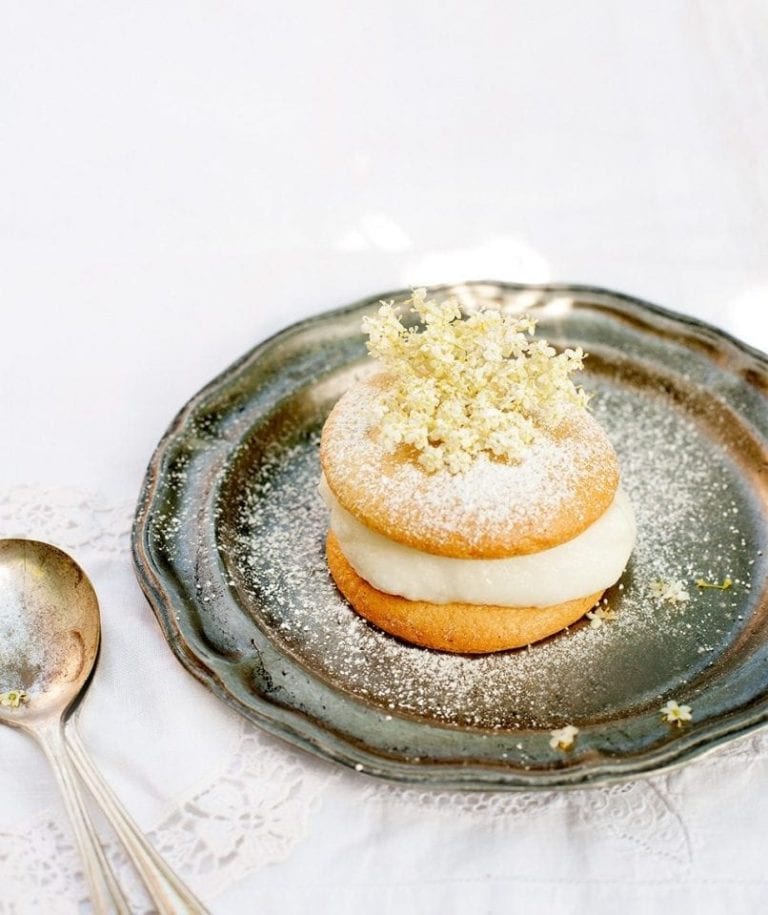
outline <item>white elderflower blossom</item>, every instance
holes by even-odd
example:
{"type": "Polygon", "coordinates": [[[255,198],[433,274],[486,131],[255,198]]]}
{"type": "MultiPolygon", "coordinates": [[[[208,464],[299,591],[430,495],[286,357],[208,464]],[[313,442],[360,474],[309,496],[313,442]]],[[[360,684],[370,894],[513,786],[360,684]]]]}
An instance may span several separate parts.
{"type": "Polygon", "coordinates": [[[550,747],[553,749],[563,750],[563,751],[571,749],[579,732],[579,728],[572,725],[568,725],[561,729],[551,731],[550,747]]]}
{"type": "Polygon", "coordinates": [[[589,611],[586,616],[590,621],[590,628],[600,628],[605,621],[614,621],[617,617],[617,612],[611,608],[604,606],[598,606],[593,611],[589,611]]]}
{"type": "Polygon", "coordinates": [[[692,710],[690,706],[686,705],[679,705],[675,700],[669,700],[660,710],[663,720],[667,723],[680,727],[685,723],[692,720],[692,710]]]}
{"type": "Polygon", "coordinates": [[[680,580],[667,581],[659,580],[651,583],[651,594],[657,601],[669,603],[674,605],[687,603],[690,599],[690,595],[685,586],[685,582],[680,580]]]}
{"type": "Polygon", "coordinates": [[[376,315],[362,319],[370,354],[381,361],[393,381],[383,397],[378,418],[383,439],[389,448],[405,443],[418,451],[418,462],[428,473],[445,469],[452,473],[463,473],[481,451],[503,460],[517,460],[536,437],[538,426],[558,427],[570,407],[586,407],[589,397],[569,376],[583,367],[584,353],[580,348],[558,352],[544,340],[531,341],[536,325],[530,317],[516,317],[480,307],[464,318],[457,302],[428,300],[424,289],[416,289],[405,304],[421,321],[423,328],[405,327],[393,302],[383,302],[376,315]]]}

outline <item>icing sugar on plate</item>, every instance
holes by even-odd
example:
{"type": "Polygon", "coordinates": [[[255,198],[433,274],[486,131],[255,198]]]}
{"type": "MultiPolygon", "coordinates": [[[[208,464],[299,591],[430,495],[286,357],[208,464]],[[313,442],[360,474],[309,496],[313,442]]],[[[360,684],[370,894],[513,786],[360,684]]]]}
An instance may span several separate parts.
{"type": "Polygon", "coordinates": [[[745,628],[752,579],[765,573],[765,561],[758,553],[764,535],[762,519],[753,511],[736,455],[718,441],[717,417],[669,409],[666,390],[631,385],[603,373],[588,378],[586,386],[596,394],[592,409],[618,451],[624,484],[637,512],[638,541],[626,574],[605,598],[617,617],[594,628],[587,621],[527,649],[480,657],[444,655],[402,643],[367,624],[342,599],[328,575],[323,551],[329,515],[317,491],[319,425],[274,442],[250,469],[249,481],[239,494],[234,554],[226,560],[252,613],[294,654],[323,678],[383,709],[462,727],[492,728],[553,727],[563,723],[596,722],[653,702],[703,674],[745,628]],[[653,581],[685,580],[692,597],[684,606],[664,603],[653,596],[653,581]],[[729,591],[696,589],[696,579],[720,581],[728,575],[735,583],[729,591]],[[723,521],[714,529],[702,507],[716,503],[723,521]]]}

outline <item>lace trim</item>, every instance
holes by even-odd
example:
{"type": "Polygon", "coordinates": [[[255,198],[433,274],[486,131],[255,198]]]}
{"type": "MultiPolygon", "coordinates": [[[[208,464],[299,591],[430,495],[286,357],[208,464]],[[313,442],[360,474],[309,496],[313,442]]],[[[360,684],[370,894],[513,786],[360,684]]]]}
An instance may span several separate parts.
{"type": "MultiPolygon", "coordinates": [[[[224,771],[211,772],[203,787],[176,801],[173,810],[148,832],[148,838],[172,866],[202,898],[209,900],[252,872],[284,860],[307,835],[325,787],[334,775],[308,773],[303,759],[243,721],[236,753],[224,771]]],[[[87,902],[87,890],[78,854],[72,843],[67,823],[48,811],[13,832],[0,832],[0,883],[3,889],[0,911],[4,915],[70,915],[87,902]]],[[[141,886],[117,842],[107,843],[106,850],[134,912],[152,912],[141,886]]]]}
{"type": "Polygon", "coordinates": [[[0,522],[3,538],[24,537],[44,540],[69,551],[87,547],[88,552],[125,558],[129,543],[134,504],[126,501],[111,505],[98,494],[87,494],[73,488],[41,489],[30,486],[18,486],[0,495],[0,522]]]}

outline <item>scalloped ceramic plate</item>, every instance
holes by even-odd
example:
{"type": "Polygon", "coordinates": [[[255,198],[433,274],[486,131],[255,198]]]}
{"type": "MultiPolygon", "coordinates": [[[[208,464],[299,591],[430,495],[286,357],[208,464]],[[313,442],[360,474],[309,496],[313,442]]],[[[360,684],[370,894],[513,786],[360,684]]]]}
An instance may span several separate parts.
{"type": "Polygon", "coordinates": [[[433,291],[538,317],[542,334],[557,344],[582,345],[590,354],[584,385],[595,393],[594,409],[619,451],[624,481],[638,512],[639,542],[624,578],[607,596],[614,619],[581,624],[529,649],[481,657],[448,656],[403,644],[362,621],[337,593],[326,571],[322,547],[328,517],[317,494],[319,430],[331,406],[354,378],[369,370],[359,321],[383,295],[301,322],[256,347],[191,400],[172,424],[150,463],[132,534],[137,575],[172,649],[186,668],[221,699],[260,726],[302,748],[373,775],[431,786],[481,789],[546,788],[604,782],[669,767],[764,723],[768,715],[768,616],[764,548],[768,523],[768,364],[766,357],[713,328],[617,293],[586,287],[472,283],[433,291]],[[668,698],[693,706],[693,723],[677,729],[662,722],[658,709],[668,698]],[[655,580],[682,580],[691,598],[683,604],[661,602],[652,595],[655,580]],[[566,753],[550,748],[550,730],[575,723],[581,731],[573,749],[566,753]],[[714,584],[732,578],[729,590],[696,587],[697,578],[714,584]]]}

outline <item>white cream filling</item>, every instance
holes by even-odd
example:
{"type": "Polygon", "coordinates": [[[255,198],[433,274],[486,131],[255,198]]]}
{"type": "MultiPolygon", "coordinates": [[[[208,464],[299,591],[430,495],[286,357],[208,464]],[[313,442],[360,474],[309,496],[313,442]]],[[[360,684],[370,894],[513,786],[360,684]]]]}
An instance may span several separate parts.
{"type": "Polygon", "coordinates": [[[407,598],[440,604],[453,602],[503,606],[544,607],[588,596],[607,589],[621,577],[635,544],[636,530],[634,510],[621,486],[609,509],[579,536],[559,546],[536,553],[499,559],[458,559],[430,554],[396,542],[368,528],[339,504],[323,477],[319,489],[331,511],[331,527],[347,560],[359,576],[379,590],[407,598]]]}

